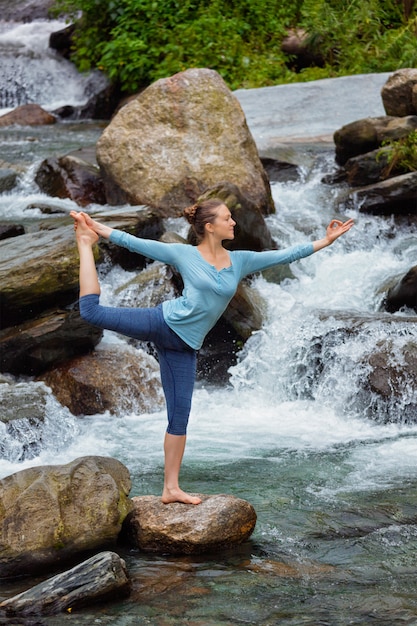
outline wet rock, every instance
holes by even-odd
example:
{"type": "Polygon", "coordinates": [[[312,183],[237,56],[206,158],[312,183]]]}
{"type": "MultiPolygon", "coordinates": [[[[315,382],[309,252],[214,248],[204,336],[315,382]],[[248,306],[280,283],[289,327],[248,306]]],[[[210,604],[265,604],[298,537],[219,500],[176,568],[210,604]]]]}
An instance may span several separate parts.
{"type": "Polygon", "coordinates": [[[45,231],[28,233],[15,238],[0,241],[0,315],[2,328],[18,324],[35,317],[45,310],[58,306],[65,306],[75,301],[78,296],[78,254],[71,222],[68,219],[68,225],[45,231]]]}
{"type": "Polygon", "coordinates": [[[41,379],[49,386],[60,403],[68,408],[75,415],[93,415],[107,411],[113,414],[133,412],[138,414],[164,407],[164,403],[157,362],[150,354],[127,347],[118,349],[101,349],[87,355],[73,359],[42,375],[41,379]]]}
{"type": "MultiPolygon", "coordinates": [[[[163,219],[152,209],[145,206],[133,207],[129,210],[125,208],[121,209],[116,208],[109,211],[108,207],[101,212],[92,214],[92,217],[112,228],[115,228],[136,236],[149,239],[157,240],[161,239],[164,233],[163,219]]],[[[100,247],[113,264],[117,264],[127,271],[142,269],[146,266],[149,260],[139,254],[131,252],[125,248],[113,244],[107,240],[100,241],[100,247]]]]}
{"type": "Polygon", "coordinates": [[[145,552],[152,552],[176,554],[193,554],[228,548],[246,541],[253,532],[256,522],[256,511],[247,501],[227,495],[220,494],[211,496],[203,495],[201,505],[186,505],[179,503],[163,504],[159,496],[145,496],[132,498],[134,508],[124,523],[123,536],[145,552]]]}
{"type": "Polygon", "coordinates": [[[67,59],[70,59],[70,55],[73,44],[73,37],[76,26],[74,22],[68,26],[52,33],[49,38],[49,47],[55,50],[62,56],[67,59]]]}
{"type": "Polygon", "coordinates": [[[398,116],[400,117],[412,115],[417,115],[417,109],[415,97],[417,84],[417,68],[404,68],[393,73],[388,79],[381,90],[381,94],[382,100],[386,114],[390,116],[398,116]]]}
{"type": "Polygon", "coordinates": [[[68,570],[44,581],[22,593],[0,603],[0,615],[5,615],[10,617],[20,615],[49,615],[58,613],[68,610],[74,610],[97,603],[129,595],[130,589],[130,583],[125,563],[116,553],[108,551],[98,554],[68,570]]]}
{"type": "Polygon", "coordinates": [[[17,171],[10,169],[0,168],[0,193],[4,192],[9,191],[14,188],[17,178],[17,171]]]}
{"type": "Polygon", "coordinates": [[[371,367],[368,380],[371,390],[380,396],[386,399],[397,398],[399,401],[408,397],[411,401],[404,413],[404,421],[414,416],[413,422],[417,422],[417,402],[412,402],[413,395],[416,396],[417,390],[417,344],[410,340],[401,353],[402,357],[402,364],[392,364],[391,356],[393,348],[392,341],[388,339],[379,343],[378,348],[374,353],[369,355],[368,360],[371,367]],[[403,399],[404,391],[407,395],[403,399]]]}
{"type": "MultiPolygon", "coordinates": [[[[391,148],[385,147],[373,151],[350,158],[346,163],[344,167],[345,173],[345,178],[350,186],[356,187],[363,186],[375,183],[388,178],[387,173],[389,165],[389,157],[392,152],[391,148]]],[[[390,177],[400,173],[398,170],[394,169],[390,173],[390,177]]]]}
{"type": "Polygon", "coordinates": [[[393,313],[404,307],[412,309],[417,312],[417,265],[409,270],[394,286],[389,289],[387,296],[384,302],[384,307],[388,312],[393,313]]]}
{"type": "Polygon", "coordinates": [[[370,118],[365,118],[351,123],[344,126],[335,132],[334,135],[336,162],[340,165],[344,165],[349,159],[358,155],[373,151],[382,145],[383,141],[388,140],[397,140],[410,134],[412,131],[417,129],[417,115],[410,115],[404,118],[389,116],[385,116],[370,118]]]}
{"type": "Polygon", "coordinates": [[[35,177],[35,181],[42,192],[54,197],[65,198],[69,198],[78,204],[79,206],[84,207],[92,203],[99,204],[105,204],[105,198],[104,188],[100,172],[98,167],[72,155],[68,155],[58,158],[50,158],[43,161],[40,166],[35,177]]]}
{"type": "Polygon", "coordinates": [[[17,107],[12,111],[1,116],[0,117],[0,127],[4,126],[15,125],[29,126],[34,125],[44,125],[55,124],[57,120],[55,116],[49,113],[36,104],[26,104],[17,107]]]}
{"type": "Polygon", "coordinates": [[[19,462],[36,457],[40,453],[45,435],[45,419],[50,391],[41,383],[15,383],[5,380],[4,382],[0,381],[0,404],[1,408],[0,421],[3,425],[2,436],[0,442],[0,458],[14,462],[19,462]]]}
{"type": "Polygon", "coordinates": [[[14,224],[6,223],[8,224],[0,224],[0,240],[7,239],[7,238],[19,236],[25,233],[25,229],[22,225],[14,224]]]}
{"type": "Polygon", "coordinates": [[[270,182],[286,182],[299,180],[300,174],[300,170],[298,166],[294,164],[267,157],[261,157],[261,161],[267,174],[268,178],[270,182]]]}
{"type": "Polygon", "coordinates": [[[77,554],[109,545],[116,542],[123,520],[133,507],[128,497],[131,486],[129,471],[118,461],[111,458],[92,456],[77,459],[66,465],[35,467],[18,472],[0,480],[0,577],[11,577],[36,574],[48,567],[66,562],[77,554]]]}
{"type": "Polygon", "coordinates": [[[410,172],[410,173],[397,176],[385,180],[375,184],[355,189],[349,194],[348,205],[352,205],[359,208],[359,212],[380,215],[406,215],[415,216],[417,203],[417,172],[410,172]]]}
{"type": "Polygon", "coordinates": [[[112,204],[132,203],[153,205],[170,217],[194,202],[206,188],[223,181],[227,171],[227,180],[237,185],[262,213],[274,212],[274,206],[268,181],[240,105],[217,72],[207,69],[191,69],[154,83],[127,104],[114,116],[97,143],[97,159],[102,170],[108,202],[112,204]]]}
{"type": "Polygon", "coordinates": [[[78,311],[54,310],[43,314],[35,319],[0,331],[0,371],[10,373],[14,375],[26,375],[35,376],[51,367],[77,355],[84,354],[95,348],[102,336],[102,331],[90,325],[81,318],[78,311]]]}

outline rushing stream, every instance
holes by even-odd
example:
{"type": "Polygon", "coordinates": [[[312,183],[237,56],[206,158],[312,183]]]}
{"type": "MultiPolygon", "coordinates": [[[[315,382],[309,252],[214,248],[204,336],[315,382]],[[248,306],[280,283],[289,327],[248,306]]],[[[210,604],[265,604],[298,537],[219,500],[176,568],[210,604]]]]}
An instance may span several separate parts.
{"type": "MultiPolygon", "coordinates": [[[[195,392],[181,483],[188,491],[232,494],[252,502],[259,519],[249,543],[228,552],[193,558],[152,557],[121,548],[134,584],[130,599],[38,621],[53,626],[107,624],[120,626],[189,624],[195,626],[220,626],[232,624],[299,626],[366,624],[389,626],[417,624],[417,579],[415,560],[417,545],[417,420],[404,420],[408,397],[382,405],[371,393],[363,397],[361,383],[366,375],[366,357],[375,350],[381,338],[391,337],[393,363],[403,342],[417,336],[416,325],[409,322],[411,311],[401,311],[393,316],[379,312],[384,281],[406,272],[417,260],[417,233],[387,218],[364,216],[353,210],[342,217],[355,217],[355,228],[329,248],[292,265],[294,277],[276,285],[259,276],[253,281],[265,303],[265,325],[245,345],[237,365],[230,370],[230,383],[221,389],[201,381],[195,392]],[[325,360],[319,373],[315,367],[313,347],[324,336],[325,360]],[[367,320],[356,334],[344,333],[358,316],[367,320]]],[[[96,454],[114,456],[130,468],[133,484],[132,495],[160,494],[163,468],[162,441],[166,423],[165,412],[112,416],[108,414],[76,418],[49,397],[42,450],[36,457],[19,462],[19,445],[2,437],[4,454],[0,461],[0,477],[34,465],[66,463],[77,457],[96,454]]],[[[299,181],[272,185],[278,213],[268,218],[268,224],[280,247],[322,236],[325,226],[336,213],[338,188],[324,186],[320,179],[334,167],[331,143],[312,151],[299,181]]],[[[3,160],[33,164],[17,189],[0,196],[0,221],[36,222],[42,216],[28,205],[44,200],[33,181],[33,169],[42,157],[94,143],[101,131],[100,124],[61,124],[58,129],[0,129],[3,160]]],[[[104,298],[110,301],[115,290],[127,278],[125,272],[116,267],[103,278],[104,298]]],[[[0,599],[25,589],[25,580],[1,584],[0,599]]],[[[126,343],[111,333],[105,333],[102,345],[117,344],[122,355],[126,343]]],[[[74,207],[70,201],[53,200],[67,211],[74,207]]],[[[185,227],[180,220],[173,225],[180,231],[185,227]]]]}

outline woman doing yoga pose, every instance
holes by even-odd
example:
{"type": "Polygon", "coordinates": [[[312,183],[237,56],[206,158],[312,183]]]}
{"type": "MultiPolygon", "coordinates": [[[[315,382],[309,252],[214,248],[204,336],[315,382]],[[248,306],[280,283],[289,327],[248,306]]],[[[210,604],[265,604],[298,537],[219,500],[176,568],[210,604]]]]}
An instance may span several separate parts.
{"type": "Polygon", "coordinates": [[[221,316],[235,293],[241,279],[248,275],[279,264],[286,264],[308,256],[331,244],[353,226],[353,220],[346,221],[332,220],[323,239],[285,249],[257,252],[244,250],[228,251],[223,246],[224,240],[233,240],[235,222],[228,207],[220,200],[210,199],[197,203],[183,212],[194,230],[199,244],[194,246],[177,243],[171,244],[139,238],[97,222],[85,213],[72,211],[80,260],[80,315],[87,321],[96,326],[153,343],[157,352],[168,415],[168,425],[164,442],[165,467],[162,499],[164,503],[179,502],[198,505],[202,499],[182,490],[179,485],[179,475],[186,442],[186,432],[196,372],[196,355],[207,334],[221,316]],[[100,288],[92,248],[100,236],[139,254],[175,267],[181,275],[184,283],[182,295],[153,308],[123,308],[102,306],[99,302],[100,288]]]}

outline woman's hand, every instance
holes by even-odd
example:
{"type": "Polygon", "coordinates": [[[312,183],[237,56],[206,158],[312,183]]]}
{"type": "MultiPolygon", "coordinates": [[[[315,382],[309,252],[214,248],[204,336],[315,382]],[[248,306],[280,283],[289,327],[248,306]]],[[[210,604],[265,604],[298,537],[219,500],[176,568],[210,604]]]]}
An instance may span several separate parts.
{"type": "Polygon", "coordinates": [[[321,249],[330,245],[338,238],[350,230],[354,224],[353,218],[344,222],[335,219],[331,221],[326,230],[326,234],[325,238],[313,242],[314,253],[321,249]]]}
{"type": "Polygon", "coordinates": [[[335,241],[339,237],[351,229],[354,224],[353,218],[344,222],[335,219],[331,221],[326,230],[326,236],[329,241],[329,245],[335,241]]]}
{"type": "MultiPolygon", "coordinates": [[[[82,212],[78,212],[78,215],[82,215],[86,225],[98,235],[108,239],[113,229],[92,219],[87,213],[80,211],[82,212]]],[[[75,213],[73,210],[70,214],[75,213]]],[[[76,228],[76,222],[75,225],[76,228]]]]}

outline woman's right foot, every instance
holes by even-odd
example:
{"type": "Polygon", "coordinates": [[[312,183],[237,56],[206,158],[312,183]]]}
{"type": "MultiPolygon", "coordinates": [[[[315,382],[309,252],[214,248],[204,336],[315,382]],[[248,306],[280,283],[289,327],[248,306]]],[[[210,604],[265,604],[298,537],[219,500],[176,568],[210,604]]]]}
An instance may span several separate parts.
{"type": "Polygon", "coordinates": [[[92,229],[88,227],[84,216],[82,213],[78,213],[74,211],[70,211],[70,215],[74,220],[74,228],[76,232],[76,237],[78,242],[93,245],[98,241],[99,237],[92,229]]]}

